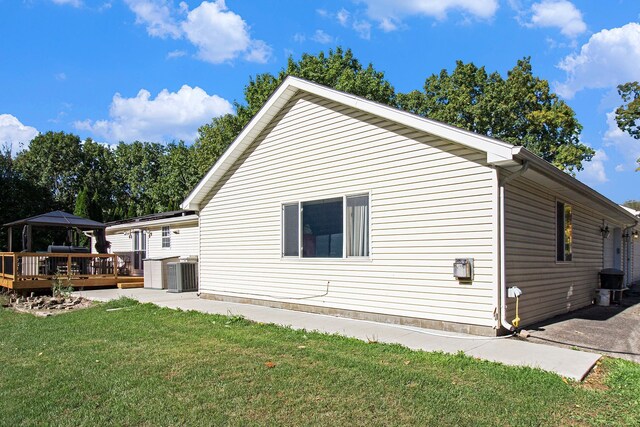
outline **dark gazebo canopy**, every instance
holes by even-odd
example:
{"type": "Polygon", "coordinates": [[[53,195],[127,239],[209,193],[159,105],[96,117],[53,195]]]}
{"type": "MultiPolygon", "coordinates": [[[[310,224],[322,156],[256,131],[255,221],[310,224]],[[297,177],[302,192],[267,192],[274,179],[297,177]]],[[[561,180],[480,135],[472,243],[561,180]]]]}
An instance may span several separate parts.
{"type": "Polygon", "coordinates": [[[106,224],[76,216],[66,212],[60,211],[54,211],[49,213],[39,215],[28,218],[15,221],[10,223],[4,224],[5,227],[14,227],[28,225],[42,227],[53,227],[76,228],[82,230],[89,230],[106,229],[106,224]]]}
{"type": "Polygon", "coordinates": [[[12,227],[23,227],[22,236],[22,249],[31,252],[32,246],[32,227],[61,228],[66,228],[70,237],[73,229],[84,231],[90,230],[94,231],[96,239],[96,249],[101,253],[106,253],[107,245],[104,232],[106,225],[102,223],[74,215],[61,211],[55,211],[48,213],[39,215],[11,222],[3,225],[9,229],[8,236],[8,245],[10,253],[13,249],[12,234],[12,227]]]}

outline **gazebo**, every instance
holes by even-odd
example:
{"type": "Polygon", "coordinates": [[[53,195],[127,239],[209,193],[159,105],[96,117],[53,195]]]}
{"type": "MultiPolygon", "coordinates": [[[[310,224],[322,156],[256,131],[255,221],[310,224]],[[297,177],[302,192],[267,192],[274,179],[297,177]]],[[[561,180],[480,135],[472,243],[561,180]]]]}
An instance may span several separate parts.
{"type": "MultiPolygon", "coordinates": [[[[93,231],[100,245],[99,236],[104,236],[105,224],[61,211],[54,211],[52,212],[43,214],[11,222],[3,225],[8,228],[8,251],[13,251],[12,232],[14,227],[23,227],[22,238],[22,250],[28,252],[32,251],[32,227],[59,228],[65,228],[70,232],[75,229],[82,231],[93,231]]],[[[106,253],[106,248],[97,251],[101,253],[106,253]]]]}
{"type": "Polygon", "coordinates": [[[107,254],[109,245],[105,238],[105,224],[73,215],[62,211],[54,211],[4,224],[8,229],[8,244],[9,252],[0,253],[0,286],[18,290],[25,290],[51,287],[55,280],[63,278],[69,281],[73,287],[79,288],[101,286],[138,287],[143,279],[139,277],[129,277],[129,257],[125,254],[107,254]],[[67,244],[72,242],[71,234],[75,231],[91,231],[97,252],[92,254],[90,248],[78,247],[71,244],[61,245],[50,245],[46,251],[33,252],[32,241],[32,227],[57,228],[67,229],[67,244]],[[13,228],[22,227],[22,252],[13,252],[13,228]]]}

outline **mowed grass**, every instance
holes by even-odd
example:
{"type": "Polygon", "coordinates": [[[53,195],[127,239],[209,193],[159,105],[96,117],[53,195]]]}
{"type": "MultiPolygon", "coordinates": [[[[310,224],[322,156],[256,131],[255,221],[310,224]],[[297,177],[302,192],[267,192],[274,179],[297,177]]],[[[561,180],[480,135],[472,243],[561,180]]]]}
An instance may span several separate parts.
{"type": "Polygon", "coordinates": [[[41,319],[0,308],[0,425],[147,425],[438,425],[474,426],[491,425],[640,425],[640,365],[610,358],[602,364],[598,380],[587,385],[568,382],[555,375],[528,368],[514,368],[457,355],[417,352],[399,346],[367,343],[350,339],[249,322],[239,318],[170,310],[125,299],[66,314],[41,319]]]}

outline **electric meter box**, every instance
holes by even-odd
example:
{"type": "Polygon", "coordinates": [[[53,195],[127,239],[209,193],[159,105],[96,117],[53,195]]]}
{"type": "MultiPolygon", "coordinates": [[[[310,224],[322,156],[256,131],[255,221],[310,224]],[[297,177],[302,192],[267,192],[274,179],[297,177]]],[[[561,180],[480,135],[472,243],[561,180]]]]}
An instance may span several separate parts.
{"type": "Polygon", "coordinates": [[[473,278],[473,258],[460,258],[455,260],[453,267],[453,273],[454,277],[461,281],[471,281],[473,278]]]}

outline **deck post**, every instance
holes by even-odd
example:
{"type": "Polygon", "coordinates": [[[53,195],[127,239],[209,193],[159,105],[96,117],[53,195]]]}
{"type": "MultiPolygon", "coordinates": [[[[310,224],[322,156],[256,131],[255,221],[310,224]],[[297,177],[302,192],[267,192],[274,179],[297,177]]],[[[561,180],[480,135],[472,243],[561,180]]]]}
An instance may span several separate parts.
{"type": "Polygon", "coordinates": [[[112,254],[113,260],[112,262],[113,264],[113,270],[114,276],[117,280],[118,276],[118,272],[117,259],[117,254],[112,254]]]}
{"type": "Polygon", "coordinates": [[[67,277],[71,277],[71,254],[68,254],[67,257],[67,277]]]}
{"type": "Polygon", "coordinates": [[[13,275],[15,281],[18,277],[17,266],[17,256],[14,252],[12,255],[13,261],[12,260],[13,266],[13,275]]]}

